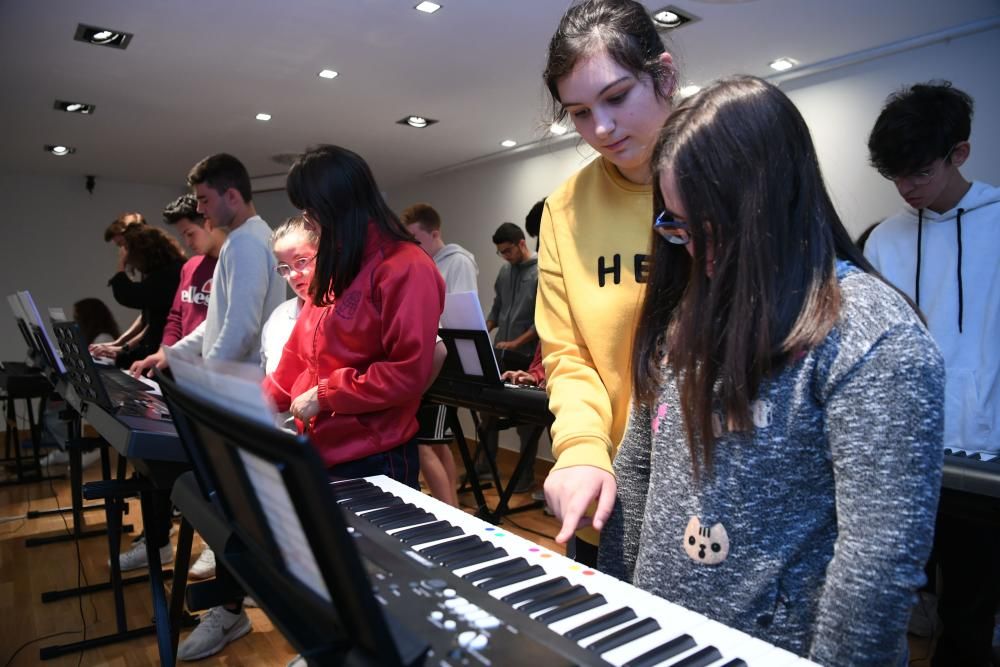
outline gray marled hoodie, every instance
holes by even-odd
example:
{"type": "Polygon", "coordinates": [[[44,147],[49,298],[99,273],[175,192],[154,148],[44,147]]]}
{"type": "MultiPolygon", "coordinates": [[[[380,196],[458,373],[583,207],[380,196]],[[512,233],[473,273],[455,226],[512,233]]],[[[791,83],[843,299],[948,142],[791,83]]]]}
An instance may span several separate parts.
{"type": "Polygon", "coordinates": [[[600,569],[730,626],[827,665],[894,665],[906,659],[905,629],[915,589],[924,582],[923,566],[930,550],[942,465],[943,364],[935,344],[903,299],[878,279],[853,269],[840,281],[843,299],[841,318],[821,345],[762,385],[752,408],[755,427],[751,433],[725,434],[716,441],[713,469],[694,480],[673,373],[665,369],[663,388],[653,407],[635,406],[614,467],[618,483],[618,504],[601,538],[600,569]]]}

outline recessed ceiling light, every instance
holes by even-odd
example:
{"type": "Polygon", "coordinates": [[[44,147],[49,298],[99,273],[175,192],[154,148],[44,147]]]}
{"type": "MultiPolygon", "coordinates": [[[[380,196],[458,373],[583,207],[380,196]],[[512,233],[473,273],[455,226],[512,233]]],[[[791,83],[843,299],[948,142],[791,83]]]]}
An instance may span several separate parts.
{"type": "Polygon", "coordinates": [[[90,104],[76,102],[72,102],[60,100],[56,100],[53,107],[57,110],[73,113],[88,114],[93,113],[96,107],[90,104]]]}
{"type": "Polygon", "coordinates": [[[324,69],[318,73],[318,76],[325,79],[333,79],[338,76],[338,72],[328,69],[324,69]]]}
{"type": "Polygon", "coordinates": [[[568,131],[567,127],[562,125],[559,123],[552,123],[549,128],[550,133],[554,135],[559,136],[564,135],[568,131]]]}
{"type": "Polygon", "coordinates": [[[683,98],[689,97],[697,93],[701,90],[700,86],[693,84],[681,87],[678,91],[679,96],[683,98]]]}
{"type": "Polygon", "coordinates": [[[517,145],[516,141],[511,139],[507,139],[502,141],[501,140],[500,144],[502,147],[509,148],[513,147],[517,145]]]}
{"type": "Polygon", "coordinates": [[[78,24],[74,37],[75,40],[95,45],[104,46],[121,49],[126,49],[134,34],[107,28],[78,24]]]}
{"type": "Polygon", "coordinates": [[[45,145],[44,148],[45,151],[57,156],[63,156],[75,153],[75,148],[62,145],[45,145]]]}
{"type": "Polygon", "coordinates": [[[700,20],[696,16],[689,14],[673,6],[666,6],[651,13],[652,19],[658,30],[672,30],[680,27],[683,25],[700,20]]]}
{"type": "Polygon", "coordinates": [[[255,118],[260,121],[266,121],[264,122],[271,120],[271,115],[266,113],[259,113],[257,114],[256,114],[255,118]]]}
{"type": "Polygon", "coordinates": [[[419,11],[426,13],[431,14],[437,11],[441,8],[441,5],[434,2],[427,1],[423,1],[414,7],[414,8],[419,11]]]}
{"type": "Polygon", "coordinates": [[[437,120],[417,115],[409,115],[396,122],[396,123],[410,126],[418,129],[422,129],[438,122],[437,120]]]}
{"type": "Polygon", "coordinates": [[[773,69],[780,72],[789,70],[798,65],[798,61],[787,57],[783,57],[775,60],[768,64],[773,69]]]}

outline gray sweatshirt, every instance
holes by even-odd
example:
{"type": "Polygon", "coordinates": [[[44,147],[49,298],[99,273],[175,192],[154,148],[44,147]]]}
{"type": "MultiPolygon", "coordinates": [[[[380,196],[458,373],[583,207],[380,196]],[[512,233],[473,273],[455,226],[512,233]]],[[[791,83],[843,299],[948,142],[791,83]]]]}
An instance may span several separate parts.
{"type": "MultiPolygon", "coordinates": [[[[676,377],[665,367],[662,388],[655,405],[634,407],[614,468],[618,484],[618,504],[601,537],[600,569],[718,621],[826,665],[870,665],[905,664],[907,618],[930,551],[942,467],[944,369],[937,347],[906,302],[879,279],[851,268],[841,282],[843,300],[841,317],[822,344],[763,384],[751,406],[755,428],[749,433],[724,433],[716,441],[713,468],[695,480],[681,416],[676,377]]],[[[727,422],[718,409],[718,424],[727,422]]]]}
{"type": "Polygon", "coordinates": [[[478,274],[478,266],[472,253],[457,244],[447,244],[434,255],[433,259],[445,281],[447,293],[474,291],[478,292],[477,278],[478,274]]]}
{"type": "MultiPolygon", "coordinates": [[[[499,272],[495,282],[495,298],[491,309],[486,319],[497,323],[496,341],[511,341],[534,327],[534,317],[538,278],[537,256],[515,265],[505,262],[499,272]]],[[[533,357],[537,342],[533,340],[517,348],[517,351],[529,358],[533,357]]]]}
{"type": "Polygon", "coordinates": [[[206,319],[193,331],[174,345],[172,349],[203,358],[249,362],[259,365],[262,326],[274,309],[285,300],[286,284],[275,272],[276,261],[270,247],[271,230],[261,217],[253,216],[229,234],[221,249],[213,275],[213,288],[206,319]]]}

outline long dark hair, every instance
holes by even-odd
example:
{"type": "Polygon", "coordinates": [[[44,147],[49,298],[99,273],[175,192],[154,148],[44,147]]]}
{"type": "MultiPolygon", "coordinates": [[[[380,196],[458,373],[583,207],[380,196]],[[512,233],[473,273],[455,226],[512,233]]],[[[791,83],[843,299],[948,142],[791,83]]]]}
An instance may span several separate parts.
{"type": "Polygon", "coordinates": [[[657,96],[662,97],[672,91],[671,78],[676,73],[663,65],[659,57],[667,50],[645,6],[634,0],[585,0],[569,7],[550,41],[547,62],[543,78],[553,101],[552,117],[555,122],[565,117],[558,91],[558,82],[572,71],[579,59],[604,49],[620,65],[638,78],[649,75],[654,83],[653,90],[657,96]]]}
{"type": "Polygon", "coordinates": [[[183,261],[185,256],[177,241],[160,229],[149,225],[131,225],[123,231],[124,246],[127,252],[126,264],[146,276],[158,270],[183,261]]]}
{"type": "Polygon", "coordinates": [[[314,304],[320,306],[331,305],[331,291],[334,297],[340,297],[357,275],[361,268],[369,221],[373,221],[378,229],[388,237],[404,241],[414,241],[411,235],[383,199],[368,165],[359,155],[345,148],[333,145],[319,145],[302,154],[291,167],[287,177],[286,190],[292,204],[314,218],[321,231],[315,271],[310,289],[314,304]]]}
{"type": "MultiPolygon", "coordinates": [[[[692,454],[711,466],[713,444],[713,401],[718,400],[726,415],[723,430],[746,431],[752,428],[750,406],[763,380],[824,339],[840,315],[841,296],[835,270],[835,259],[847,259],[862,270],[874,272],[846,231],[827,193],[808,128],[794,104],[777,88],[755,77],[736,77],[719,82],[679,104],[662,131],[651,160],[656,184],[665,173],[685,210],[694,251],[693,260],[682,246],[670,244],[654,234],[652,267],[633,348],[633,380],[636,398],[650,404],[660,386],[662,355],[678,381],[682,413],[692,454]],[[713,243],[714,257],[712,278],[706,275],[706,243],[713,243]]],[[[654,215],[664,208],[659,186],[654,193],[654,215]]]]}
{"type": "Polygon", "coordinates": [[[107,305],[101,299],[90,297],[77,301],[73,306],[73,318],[78,324],[88,344],[93,343],[98,336],[103,333],[110,335],[112,339],[117,339],[120,335],[120,330],[117,323],[107,305]]]}

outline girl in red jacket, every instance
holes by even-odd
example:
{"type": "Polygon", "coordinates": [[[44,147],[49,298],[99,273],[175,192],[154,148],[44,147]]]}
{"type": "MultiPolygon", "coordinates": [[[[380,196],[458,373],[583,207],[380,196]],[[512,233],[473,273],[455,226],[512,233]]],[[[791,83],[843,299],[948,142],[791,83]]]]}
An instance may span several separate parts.
{"type": "Polygon", "coordinates": [[[264,386],[280,411],[291,411],[301,432],[308,434],[333,476],[352,477],[383,474],[417,487],[419,468],[415,437],[420,398],[431,377],[437,327],[444,303],[444,283],[433,261],[423,252],[384,201],[367,164],[359,155],[338,146],[322,145],[303,153],[291,167],[287,180],[288,198],[321,237],[309,296],[274,373],[265,379],[264,386]]]}

